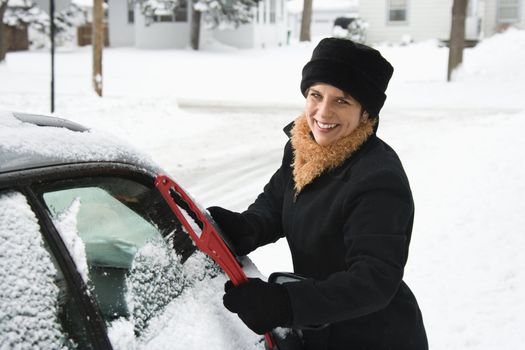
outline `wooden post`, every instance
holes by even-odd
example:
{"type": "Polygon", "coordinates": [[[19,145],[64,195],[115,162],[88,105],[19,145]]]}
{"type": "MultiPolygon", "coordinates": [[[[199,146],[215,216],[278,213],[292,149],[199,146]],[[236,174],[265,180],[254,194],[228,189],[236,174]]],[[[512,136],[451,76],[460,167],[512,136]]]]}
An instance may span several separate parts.
{"type": "Polygon", "coordinates": [[[92,34],[93,56],[93,85],[96,92],[98,96],[102,96],[102,89],[103,85],[102,74],[102,56],[104,41],[104,33],[103,20],[104,16],[103,9],[103,0],[94,0],[93,13],[93,27],[92,34]]]}
{"type": "Polygon", "coordinates": [[[452,15],[451,34],[449,44],[449,57],[447,75],[447,81],[451,80],[453,70],[461,64],[463,59],[463,52],[465,41],[465,28],[466,12],[468,0],[454,0],[453,4],[452,15]]]}

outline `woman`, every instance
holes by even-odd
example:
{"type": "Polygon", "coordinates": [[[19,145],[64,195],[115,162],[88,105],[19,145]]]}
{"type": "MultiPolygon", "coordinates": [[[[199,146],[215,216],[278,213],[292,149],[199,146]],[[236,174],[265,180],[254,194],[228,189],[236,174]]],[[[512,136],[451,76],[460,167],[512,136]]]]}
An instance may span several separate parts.
{"type": "Polygon", "coordinates": [[[419,350],[428,348],[422,317],[415,298],[408,287],[402,280],[404,267],[407,259],[414,215],[414,207],[409,183],[399,159],[394,151],[376,135],[379,113],[386,98],[385,92],[393,71],[392,66],[374,49],[345,39],[327,38],[320,42],[302,72],[301,91],[306,98],[305,112],[284,130],[291,137],[285,148],[282,164],[253,204],[244,213],[235,213],[219,207],[209,207],[210,213],[232,242],[237,254],[244,255],[261,246],[286,237],[290,248],[295,272],[307,278],[303,281],[278,285],[254,279],[238,287],[225,285],[224,306],[239,316],[249,328],[260,334],[279,326],[299,328],[309,325],[330,324],[322,330],[303,330],[305,349],[380,349],[419,350]]]}

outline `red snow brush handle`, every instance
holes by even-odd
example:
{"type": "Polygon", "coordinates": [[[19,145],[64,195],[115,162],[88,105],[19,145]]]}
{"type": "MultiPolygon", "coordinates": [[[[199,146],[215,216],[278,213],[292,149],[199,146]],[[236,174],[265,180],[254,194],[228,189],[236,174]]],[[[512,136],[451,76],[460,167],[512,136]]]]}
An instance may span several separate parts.
{"type": "MultiPolygon", "coordinates": [[[[197,205],[176,182],[164,175],[158,175],[155,180],[155,185],[185,229],[200,250],[210,256],[225,272],[235,286],[249,281],[236,258],[228,247],[217,228],[210,221],[211,218],[207,217],[197,205]]],[[[267,347],[274,350],[274,344],[269,332],[264,335],[267,347]]]]}

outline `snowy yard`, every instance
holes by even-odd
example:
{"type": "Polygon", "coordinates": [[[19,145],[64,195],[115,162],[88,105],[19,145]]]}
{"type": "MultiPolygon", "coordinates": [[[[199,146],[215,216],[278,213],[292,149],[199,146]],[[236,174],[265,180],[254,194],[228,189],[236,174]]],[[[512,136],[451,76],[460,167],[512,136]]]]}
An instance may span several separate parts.
{"type": "MultiPolygon", "coordinates": [[[[525,342],[525,335],[521,330],[525,322],[525,215],[525,167],[522,163],[525,156],[525,81],[525,31],[512,31],[496,36],[465,52],[464,66],[451,84],[445,82],[448,51],[432,41],[403,47],[378,46],[396,69],[387,93],[388,99],[382,112],[378,134],[398,152],[411,182],[416,208],[415,226],[405,280],[415,293],[423,313],[431,349],[519,349],[525,342]]],[[[56,59],[56,116],[68,118],[92,127],[108,130],[147,153],[164,168],[181,181],[204,206],[219,205],[241,211],[252,201],[279,165],[286,138],[281,129],[301,112],[303,98],[299,91],[300,73],[316,43],[262,50],[238,50],[209,43],[200,53],[187,50],[144,51],[130,48],[104,50],[104,98],[97,98],[90,87],[91,51],[87,48],[59,49],[56,59]]],[[[0,109],[49,114],[50,59],[47,51],[8,53],[6,62],[0,64],[0,109]]],[[[251,254],[251,258],[263,273],[292,269],[284,241],[251,254]]]]}

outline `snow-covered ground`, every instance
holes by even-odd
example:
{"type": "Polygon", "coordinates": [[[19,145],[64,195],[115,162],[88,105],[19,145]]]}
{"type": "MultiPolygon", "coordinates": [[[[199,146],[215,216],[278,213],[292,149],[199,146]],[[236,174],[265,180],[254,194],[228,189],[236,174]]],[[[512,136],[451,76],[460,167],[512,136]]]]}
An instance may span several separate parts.
{"type": "MultiPolygon", "coordinates": [[[[416,205],[416,216],[410,255],[405,278],[417,297],[424,315],[431,349],[519,349],[525,342],[525,335],[521,330],[525,322],[525,235],[525,185],[522,181],[525,177],[525,141],[521,134],[525,131],[525,31],[512,30],[487,40],[476,47],[465,51],[464,64],[451,83],[445,82],[448,49],[438,47],[437,42],[425,42],[404,47],[382,46],[378,47],[396,69],[387,93],[388,99],[382,112],[378,135],[397,150],[410,178],[416,205]]],[[[59,50],[56,59],[56,114],[96,128],[108,130],[144,151],[183,183],[204,206],[219,205],[241,211],[252,201],[278,166],[286,138],[281,129],[301,112],[303,99],[299,91],[300,73],[316,42],[263,50],[238,50],[210,43],[200,52],[185,50],[142,51],[130,48],[104,50],[104,98],[97,98],[91,90],[91,53],[89,48],[59,50]]],[[[0,64],[0,108],[35,113],[49,113],[50,61],[48,51],[8,53],[6,62],[0,64]]],[[[263,273],[292,269],[284,241],[251,253],[251,257],[263,273]]]]}

